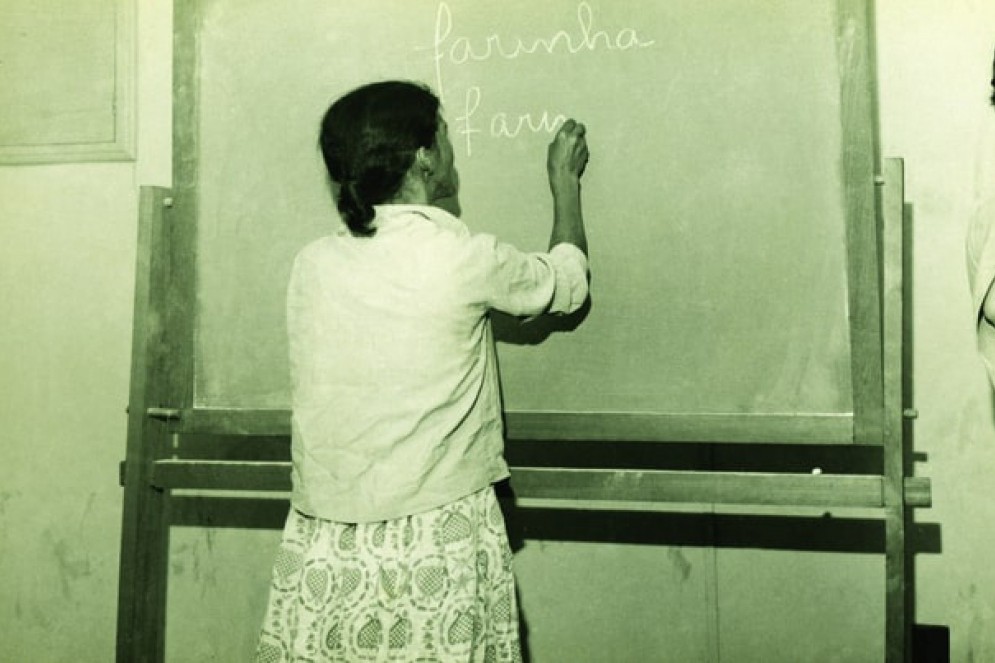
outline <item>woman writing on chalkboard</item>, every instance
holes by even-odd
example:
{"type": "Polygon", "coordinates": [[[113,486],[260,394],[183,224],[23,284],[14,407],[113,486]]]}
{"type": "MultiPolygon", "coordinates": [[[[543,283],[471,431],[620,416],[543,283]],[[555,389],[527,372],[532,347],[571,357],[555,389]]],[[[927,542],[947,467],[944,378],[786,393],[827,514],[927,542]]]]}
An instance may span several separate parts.
{"type": "Polygon", "coordinates": [[[424,86],[403,82],[382,82],[355,89],[331,105],[322,121],[320,144],[344,228],[305,247],[296,258],[288,290],[287,315],[293,390],[293,502],[274,569],[270,600],[256,660],[361,661],[370,660],[521,661],[510,548],[492,484],[507,477],[497,370],[488,312],[493,309],[521,316],[575,312],[588,297],[586,242],[581,211],[580,179],[588,159],[584,125],[567,120],[549,145],[546,165],[555,209],[548,252],[525,253],[486,234],[474,234],[448,210],[457,210],[459,182],[452,148],[438,98],[424,86]]]}

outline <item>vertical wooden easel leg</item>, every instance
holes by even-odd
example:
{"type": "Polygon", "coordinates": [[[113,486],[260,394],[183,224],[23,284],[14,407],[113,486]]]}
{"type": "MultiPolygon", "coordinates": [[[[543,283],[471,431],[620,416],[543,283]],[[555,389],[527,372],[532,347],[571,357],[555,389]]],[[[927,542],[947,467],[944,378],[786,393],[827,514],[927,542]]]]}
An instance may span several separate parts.
{"type": "Polygon", "coordinates": [[[903,410],[903,349],[904,341],[903,280],[904,246],[903,230],[904,198],[904,168],[901,159],[885,159],[883,166],[881,205],[882,233],[882,307],[884,428],[883,432],[886,569],[886,662],[891,663],[908,663],[912,660],[911,635],[914,618],[914,596],[907,536],[909,529],[911,511],[905,503],[904,482],[909,470],[905,445],[903,410]]]}
{"type": "Polygon", "coordinates": [[[906,554],[906,526],[904,508],[889,509],[886,518],[886,663],[911,663],[911,605],[909,588],[910,584],[906,554]]]}
{"type": "Polygon", "coordinates": [[[158,663],[164,659],[169,530],[168,491],[152,486],[154,464],[170,449],[170,435],[165,422],[148,417],[149,408],[191,406],[193,377],[193,312],[196,300],[194,280],[197,161],[198,30],[201,4],[195,0],[174,0],[173,181],[178,202],[172,205],[174,193],[166,189],[142,187],[133,343],[128,446],[124,475],[125,497],[120,574],[117,660],[121,663],[145,662],[158,663]]]}
{"type": "Polygon", "coordinates": [[[163,216],[169,193],[165,189],[142,187],[140,201],[137,261],[127,448],[123,470],[124,498],[119,583],[117,658],[118,663],[158,662],[163,660],[168,549],[167,493],[151,485],[153,463],[167,450],[170,436],[165,424],[147,417],[148,407],[161,405],[165,383],[161,378],[165,365],[162,337],[165,299],[167,257],[163,216]]]}
{"type": "Polygon", "coordinates": [[[136,481],[134,486],[126,485],[126,503],[122,541],[119,594],[117,653],[117,663],[160,663],[164,658],[165,610],[166,606],[168,555],[168,522],[166,512],[167,497],[164,491],[156,489],[142,481],[136,481]]]}

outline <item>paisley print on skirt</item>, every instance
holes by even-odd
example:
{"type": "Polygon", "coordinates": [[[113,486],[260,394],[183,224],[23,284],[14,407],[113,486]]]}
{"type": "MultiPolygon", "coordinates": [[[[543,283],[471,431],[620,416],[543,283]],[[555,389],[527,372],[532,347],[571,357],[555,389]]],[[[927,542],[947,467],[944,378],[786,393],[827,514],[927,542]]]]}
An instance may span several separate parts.
{"type": "Polygon", "coordinates": [[[396,661],[426,663],[500,663],[521,661],[517,608],[510,551],[504,520],[491,486],[457,501],[423,513],[382,522],[348,524],[307,517],[291,508],[273,570],[269,602],[255,658],[256,663],[396,661]]]}

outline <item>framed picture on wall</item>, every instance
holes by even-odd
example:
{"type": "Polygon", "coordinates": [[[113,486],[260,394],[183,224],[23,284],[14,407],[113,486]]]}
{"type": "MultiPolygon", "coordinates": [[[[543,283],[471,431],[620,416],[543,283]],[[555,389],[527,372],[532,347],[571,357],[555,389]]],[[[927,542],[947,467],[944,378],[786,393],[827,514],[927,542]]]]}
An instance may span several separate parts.
{"type": "Polygon", "coordinates": [[[0,164],[11,164],[130,160],[134,158],[135,0],[4,0],[0,5],[0,164]]]}

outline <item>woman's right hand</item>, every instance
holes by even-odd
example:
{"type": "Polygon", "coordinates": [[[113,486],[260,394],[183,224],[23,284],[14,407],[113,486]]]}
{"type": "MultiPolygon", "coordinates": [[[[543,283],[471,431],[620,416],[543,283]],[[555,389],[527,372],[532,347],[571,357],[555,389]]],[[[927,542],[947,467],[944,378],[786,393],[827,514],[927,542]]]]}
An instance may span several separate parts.
{"type": "Polygon", "coordinates": [[[586,139],[586,129],[584,125],[572,119],[567,119],[560,128],[548,148],[547,159],[547,168],[550,186],[555,195],[566,187],[568,191],[576,187],[586,167],[589,157],[589,152],[586,139]]]}

